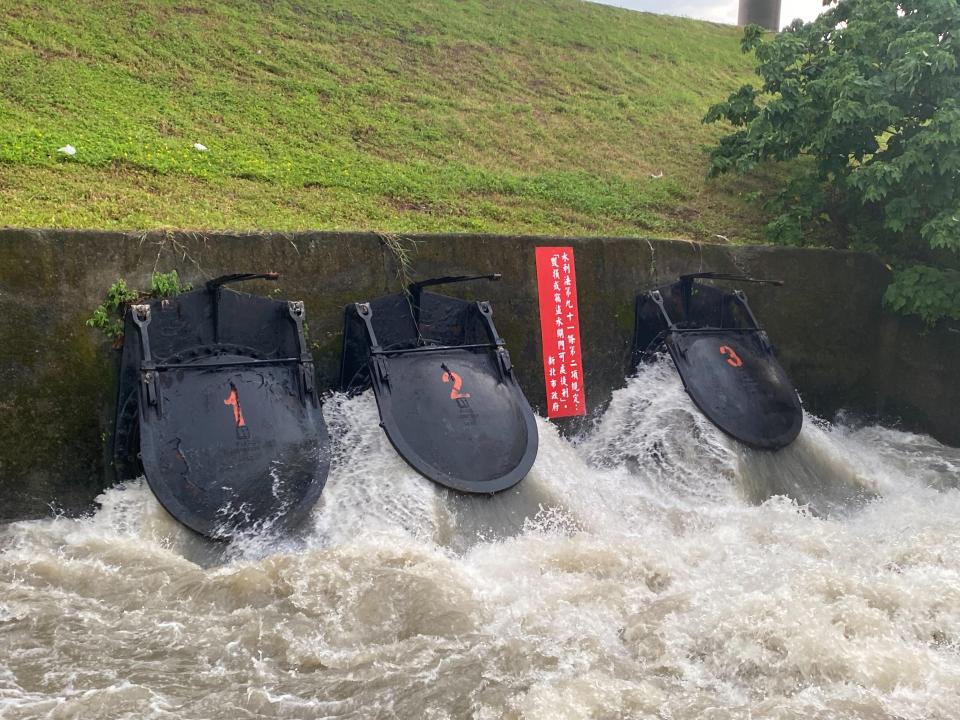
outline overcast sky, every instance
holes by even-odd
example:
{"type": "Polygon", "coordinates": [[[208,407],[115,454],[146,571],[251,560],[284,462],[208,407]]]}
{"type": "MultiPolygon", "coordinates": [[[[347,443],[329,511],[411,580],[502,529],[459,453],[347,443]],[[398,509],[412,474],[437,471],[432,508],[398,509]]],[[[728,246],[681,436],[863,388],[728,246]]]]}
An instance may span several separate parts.
{"type": "MultiPolygon", "coordinates": [[[[656,13],[677,15],[723,23],[736,24],[739,0],[680,0],[675,2],[670,0],[592,0],[605,4],[656,13]]],[[[809,22],[823,10],[822,0],[781,0],[781,27],[788,24],[797,17],[809,22]]]]}

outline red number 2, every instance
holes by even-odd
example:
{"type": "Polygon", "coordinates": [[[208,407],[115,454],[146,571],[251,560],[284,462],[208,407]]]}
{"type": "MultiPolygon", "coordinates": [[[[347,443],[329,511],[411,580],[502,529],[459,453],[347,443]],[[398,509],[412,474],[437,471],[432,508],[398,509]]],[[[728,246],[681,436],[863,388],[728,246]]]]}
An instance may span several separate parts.
{"type": "Polygon", "coordinates": [[[460,391],[462,387],[462,379],[458,374],[452,371],[442,373],[442,381],[445,383],[449,383],[453,379],[453,387],[450,394],[450,398],[454,400],[471,397],[469,393],[461,393],[460,391]]]}

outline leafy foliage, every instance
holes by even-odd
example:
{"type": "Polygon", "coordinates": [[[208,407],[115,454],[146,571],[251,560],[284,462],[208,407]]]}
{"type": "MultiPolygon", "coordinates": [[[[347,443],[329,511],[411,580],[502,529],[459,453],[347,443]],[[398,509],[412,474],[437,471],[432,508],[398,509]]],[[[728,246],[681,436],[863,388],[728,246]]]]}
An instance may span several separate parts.
{"type": "Polygon", "coordinates": [[[192,285],[188,283],[182,285],[176,270],[173,270],[167,273],[154,272],[151,278],[151,295],[154,297],[170,297],[192,289],[192,285]]]}
{"type": "Polygon", "coordinates": [[[98,328],[110,339],[116,342],[123,336],[123,307],[139,298],[139,293],[128,288],[126,281],[121,278],[111,285],[107,292],[105,300],[96,308],[91,316],[86,322],[88,326],[98,328]]]}
{"type": "Polygon", "coordinates": [[[192,289],[192,285],[181,283],[177,271],[173,270],[167,273],[154,272],[151,277],[151,291],[146,293],[134,290],[128,287],[125,279],[121,278],[114,282],[108,290],[104,300],[86,321],[86,325],[99,329],[117,346],[123,338],[123,318],[126,306],[133,302],[146,297],[169,297],[192,289]]]}
{"type": "Polygon", "coordinates": [[[913,265],[896,273],[894,279],[885,292],[884,300],[895,311],[917,315],[929,325],[943,318],[960,320],[960,271],[949,269],[943,270],[923,265],[913,265]]]}
{"type": "Polygon", "coordinates": [[[774,205],[779,214],[766,230],[773,240],[790,244],[817,243],[830,228],[849,246],[872,249],[899,268],[886,301],[897,310],[920,315],[929,323],[940,317],[956,317],[958,296],[947,287],[937,291],[938,283],[955,283],[960,249],[960,11],[957,0],[841,0],[812,23],[796,22],[770,40],[757,26],[746,28],[741,48],[756,55],[761,87],[744,86],[708,111],[705,122],[727,121],[735,127],[712,152],[710,173],[749,172],[762,162],[808,158],[774,205]]]}

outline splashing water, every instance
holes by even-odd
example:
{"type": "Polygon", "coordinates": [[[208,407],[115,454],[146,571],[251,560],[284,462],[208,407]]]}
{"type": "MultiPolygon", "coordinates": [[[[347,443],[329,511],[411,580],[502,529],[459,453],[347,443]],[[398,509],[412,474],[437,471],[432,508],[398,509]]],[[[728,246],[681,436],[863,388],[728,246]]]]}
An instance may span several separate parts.
{"type": "Polygon", "coordinates": [[[225,545],[207,542],[172,521],[141,481],[107,490],[92,517],[23,522],[0,527],[0,717],[235,718],[720,718],[960,718],[960,452],[927,438],[878,427],[830,426],[807,416],[799,441],[779,454],[747,450],[717,431],[695,410],[668,364],[647,366],[619,392],[593,430],[571,444],[540,420],[541,451],[531,474],[516,488],[491,498],[461,496],[429,484],[398,458],[380,429],[372,396],[330,398],[324,410],[337,446],[329,482],[311,519],[294,535],[246,534],[225,545]]]}

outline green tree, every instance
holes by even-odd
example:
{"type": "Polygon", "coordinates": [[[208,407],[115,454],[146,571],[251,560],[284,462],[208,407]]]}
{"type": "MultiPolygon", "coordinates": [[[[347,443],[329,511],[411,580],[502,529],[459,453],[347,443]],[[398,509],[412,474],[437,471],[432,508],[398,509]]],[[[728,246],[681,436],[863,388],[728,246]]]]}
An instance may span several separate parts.
{"type": "Polygon", "coordinates": [[[797,21],[772,38],[756,25],[745,28],[742,50],[756,53],[761,86],[746,85],[709,110],[705,122],[728,121],[735,128],[712,150],[710,173],[748,172],[765,160],[794,160],[791,178],[769,204],[777,213],[766,229],[772,241],[798,245],[827,243],[871,250],[881,255],[897,271],[884,299],[896,310],[921,316],[928,324],[945,317],[960,319],[960,64],[960,7],[957,0],[840,0],[810,24],[797,21]]]}

